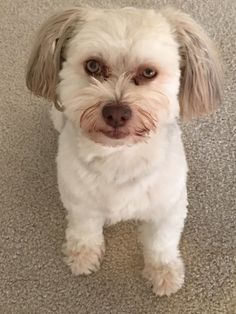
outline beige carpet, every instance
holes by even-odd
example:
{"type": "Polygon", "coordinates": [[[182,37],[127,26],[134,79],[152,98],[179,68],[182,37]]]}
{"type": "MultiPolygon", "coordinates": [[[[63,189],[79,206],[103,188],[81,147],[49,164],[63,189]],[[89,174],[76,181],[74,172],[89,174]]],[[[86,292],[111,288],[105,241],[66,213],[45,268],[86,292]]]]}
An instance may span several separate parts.
{"type": "Polygon", "coordinates": [[[235,219],[236,201],[235,136],[236,74],[236,1],[208,0],[144,1],[113,1],[17,0],[0,0],[0,192],[0,314],[50,313],[65,314],[97,314],[122,313],[137,314],[213,314],[236,313],[235,253],[236,233],[235,219]],[[99,6],[110,6],[114,3],[123,5],[142,5],[146,7],[158,7],[164,4],[173,4],[192,14],[207,30],[218,44],[223,58],[225,73],[225,96],[223,105],[215,116],[184,126],[184,138],[190,170],[188,185],[189,193],[189,214],[181,245],[181,249],[186,263],[186,282],[184,288],[174,296],[158,298],[153,295],[148,284],[141,277],[143,262],[141,251],[137,241],[135,223],[120,224],[106,230],[107,248],[105,260],[100,271],[88,277],[73,277],[62,261],[61,247],[63,240],[65,224],[65,212],[60,202],[56,184],[55,156],[57,143],[57,136],[48,117],[45,101],[31,97],[25,86],[24,79],[24,70],[34,31],[49,13],[58,6],[77,4],[95,4],[99,6]]]}

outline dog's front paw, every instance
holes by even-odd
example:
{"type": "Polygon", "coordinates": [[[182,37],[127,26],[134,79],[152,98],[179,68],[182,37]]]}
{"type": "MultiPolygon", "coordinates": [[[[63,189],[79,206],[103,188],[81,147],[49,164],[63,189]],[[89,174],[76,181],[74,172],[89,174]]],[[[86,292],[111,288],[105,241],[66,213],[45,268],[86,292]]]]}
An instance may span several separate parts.
{"type": "Polygon", "coordinates": [[[80,275],[85,274],[87,275],[98,270],[100,266],[101,261],[105,251],[104,243],[100,244],[101,245],[89,246],[80,243],[76,241],[67,241],[63,247],[63,252],[65,255],[65,259],[66,264],[70,266],[71,270],[74,275],[80,275]]]}
{"type": "Polygon", "coordinates": [[[182,286],[184,282],[184,265],[181,258],[176,259],[176,260],[166,264],[161,263],[153,264],[147,262],[144,269],[143,274],[146,279],[150,280],[153,286],[153,290],[155,294],[161,296],[166,295],[168,296],[178,291],[182,286]]]}

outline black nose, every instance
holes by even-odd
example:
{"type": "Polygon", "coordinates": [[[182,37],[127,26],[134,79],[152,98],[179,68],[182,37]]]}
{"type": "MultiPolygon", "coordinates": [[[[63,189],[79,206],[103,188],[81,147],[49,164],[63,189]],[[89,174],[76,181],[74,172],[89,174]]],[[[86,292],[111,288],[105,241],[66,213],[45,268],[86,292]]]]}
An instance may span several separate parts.
{"type": "Polygon", "coordinates": [[[121,104],[112,104],[112,103],[104,106],[102,110],[102,115],[106,124],[113,127],[114,128],[121,127],[125,125],[127,121],[131,118],[132,112],[129,106],[121,104]]]}

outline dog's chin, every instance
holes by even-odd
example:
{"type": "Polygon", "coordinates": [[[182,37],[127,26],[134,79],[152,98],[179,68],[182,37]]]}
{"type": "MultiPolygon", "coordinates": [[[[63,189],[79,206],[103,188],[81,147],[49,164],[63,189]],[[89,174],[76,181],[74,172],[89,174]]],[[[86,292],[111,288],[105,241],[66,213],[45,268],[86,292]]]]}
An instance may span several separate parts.
{"type": "Polygon", "coordinates": [[[107,137],[114,140],[119,140],[124,139],[125,141],[125,137],[126,138],[130,135],[129,132],[119,131],[121,130],[115,129],[113,130],[101,130],[100,132],[107,137]]]}
{"type": "Polygon", "coordinates": [[[144,140],[144,139],[138,136],[132,135],[131,133],[122,131],[114,130],[108,130],[110,131],[105,130],[101,130],[99,131],[87,133],[87,135],[89,139],[98,144],[100,144],[104,146],[110,146],[115,147],[125,145],[133,145],[139,142],[144,140]]]}

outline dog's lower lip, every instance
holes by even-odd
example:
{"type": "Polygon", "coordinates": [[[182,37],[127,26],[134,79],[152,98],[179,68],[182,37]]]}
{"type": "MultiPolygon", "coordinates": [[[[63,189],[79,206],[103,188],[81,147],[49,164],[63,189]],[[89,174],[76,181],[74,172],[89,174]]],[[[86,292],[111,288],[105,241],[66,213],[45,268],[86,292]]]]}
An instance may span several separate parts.
{"type": "Polygon", "coordinates": [[[111,131],[109,131],[101,130],[102,133],[106,136],[113,139],[122,139],[128,136],[128,133],[127,132],[123,132],[119,130],[115,129],[111,131]]]}

